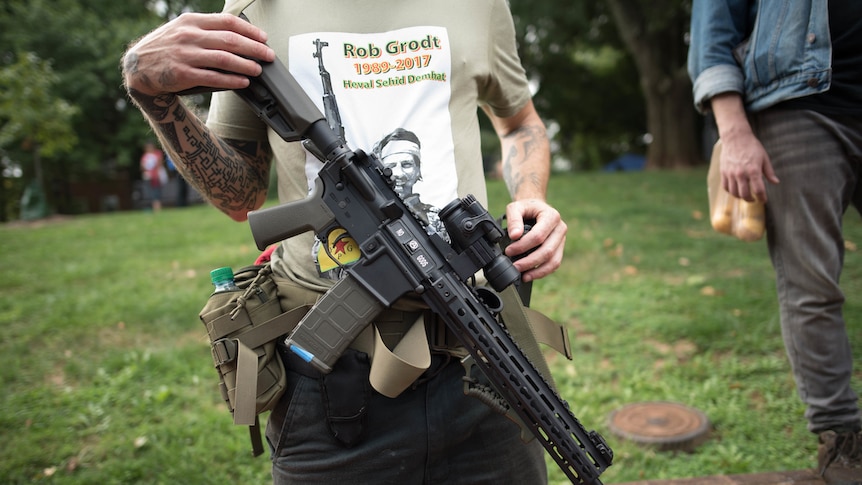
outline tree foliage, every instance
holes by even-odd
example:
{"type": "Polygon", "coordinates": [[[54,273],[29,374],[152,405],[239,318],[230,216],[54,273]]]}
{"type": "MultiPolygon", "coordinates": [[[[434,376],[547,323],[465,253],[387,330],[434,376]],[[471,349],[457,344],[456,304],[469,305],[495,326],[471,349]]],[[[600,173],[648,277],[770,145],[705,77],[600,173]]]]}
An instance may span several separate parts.
{"type": "MultiPolygon", "coordinates": [[[[42,161],[50,198],[62,213],[69,207],[62,188],[70,181],[113,176],[116,172],[136,166],[142,144],[153,135],[139,113],[128,104],[121,77],[119,63],[126,46],[167,19],[183,11],[196,9],[208,11],[219,10],[223,2],[218,0],[138,2],[119,2],[112,0],[4,0],[0,6],[0,68],[7,68],[17,62],[22,53],[32,53],[40,59],[50,61],[56,80],[51,90],[56,98],[64,100],[74,107],[75,113],[71,121],[78,143],[63,153],[46,154],[42,161]]],[[[5,156],[24,166],[25,176],[34,173],[23,136],[4,145],[5,156]]],[[[45,121],[60,113],[49,112],[41,114],[45,121]]],[[[12,91],[9,96],[19,96],[12,91]]]]}
{"type": "Polygon", "coordinates": [[[3,157],[3,178],[0,187],[0,220],[8,221],[7,212],[17,212],[18,203],[9,199],[7,194],[20,192],[25,184],[13,174],[23,175],[19,165],[13,165],[6,155],[6,147],[20,140],[22,148],[31,153],[34,179],[30,190],[40,194],[44,193],[43,179],[40,160],[44,156],[50,156],[70,150],[77,141],[71,122],[78,109],[54,94],[52,89],[58,80],[48,62],[31,53],[19,55],[16,62],[0,69],[0,153],[3,157]]]}
{"type": "MultiPolygon", "coordinates": [[[[647,153],[656,166],[677,165],[687,161],[687,139],[694,138],[683,124],[695,125],[690,99],[662,96],[660,88],[671,83],[684,98],[686,80],[681,75],[689,0],[603,0],[595,2],[575,2],[560,0],[509,0],[516,23],[521,57],[537,89],[534,102],[554,134],[554,145],[559,157],[573,161],[576,169],[596,168],[625,152],[647,153]]],[[[129,103],[121,80],[120,59],[128,44],[172,17],[189,10],[218,11],[224,0],[152,0],[125,2],[111,0],[6,0],[0,3],[0,69],[9,69],[30,53],[49,64],[56,79],[51,89],[52,99],[65,101],[70,109],[47,105],[40,119],[71,126],[75,145],[53,140],[64,149],[43,153],[42,161],[48,192],[60,211],[69,210],[62,188],[72,181],[114,177],[125,170],[134,179],[142,144],[154,137],[140,114],[129,103]]],[[[34,173],[27,135],[20,131],[3,133],[3,166],[22,165],[26,177],[34,173]]],[[[27,82],[8,90],[13,97],[27,82]]]]}
{"type": "Polygon", "coordinates": [[[636,81],[637,73],[631,60],[617,36],[603,2],[565,2],[554,0],[510,0],[520,43],[520,55],[528,73],[539,85],[534,101],[544,120],[559,125],[557,140],[561,153],[581,169],[595,168],[626,151],[644,151],[639,141],[645,130],[644,103],[636,81]]]}
{"type": "Polygon", "coordinates": [[[696,144],[698,137],[693,134],[696,123],[685,66],[685,34],[688,28],[690,0],[606,0],[594,2],[565,2],[561,0],[510,0],[521,44],[519,53],[530,74],[540,85],[534,101],[544,118],[559,124],[559,142],[562,152],[581,168],[594,168],[622,153],[630,151],[648,155],[651,164],[658,167],[694,164],[698,162],[697,153],[691,151],[689,143],[696,144]]]}
{"type": "Polygon", "coordinates": [[[55,96],[53,89],[58,79],[48,62],[40,59],[34,53],[27,53],[19,56],[17,62],[0,69],[0,148],[6,147],[18,140],[23,140],[23,146],[38,156],[50,156],[66,152],[73,148],[77,140],[70,121],[78,113],[78,109],[63,99],[55,96]]]}
{"type": "Polygon", "coordinates": [[[79,106],[80,115],[74,122],[79,139],[84,140],[68,158],[75,160],[75,168],[71,172],[97,169],[107,160],[115,160],[123,152],[122,145],[128,140],[116,139],[116,128],[130,121],[128,114],[119,109],[124,98],[118,67],[119,57],[130,35],[138,35],[146,30],[145,20],[156,21],[140,3],[101,1],[83,2],[71,0],[11,0],[6,3],[0,26],[0,47],[4,60],[8,60],[11,52],[33,52],[41,58],[50,60],[59,79],[55,88],[58,96],[79,106]]]}

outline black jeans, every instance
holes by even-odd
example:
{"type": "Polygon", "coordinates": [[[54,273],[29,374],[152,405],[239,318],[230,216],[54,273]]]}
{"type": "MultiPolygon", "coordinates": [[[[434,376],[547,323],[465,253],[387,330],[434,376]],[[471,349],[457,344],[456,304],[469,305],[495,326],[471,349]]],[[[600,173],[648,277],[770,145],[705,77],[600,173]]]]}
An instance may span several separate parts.
{"type": "MultiPolygon", "coordinates": [[[[543,446],[535,439],[526,445],[520,438],[520,428],[475,398],[463,395],[464,370],[457,360],[435,355],[428,373],[431,377],[393,399],[379,394],[368,386],[367,395],[355,397],[368,402],[355,407],[364,409],[362,438],[350,447],[335,438],[327,416],[327,399],[320,379],[288,371],[289,388],[269,418],[266,435],[272,452],[273,479],[276,484],[504,484],[545,484],[547,480],[543,446]]],[[[369,379],[366,371],[356,379],[369,379]]]]}

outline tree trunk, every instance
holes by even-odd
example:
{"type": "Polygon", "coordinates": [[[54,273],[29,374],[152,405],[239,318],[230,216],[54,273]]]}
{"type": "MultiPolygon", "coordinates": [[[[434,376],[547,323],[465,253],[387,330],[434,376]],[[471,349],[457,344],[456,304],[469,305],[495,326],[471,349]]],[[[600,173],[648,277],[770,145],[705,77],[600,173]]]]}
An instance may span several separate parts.
{"type": "Polygon", "coordinates": [[[652,138],[647,154],[647,168],[676,168],[693,166],[702,163],[701,154],[699,147],[699,120],[692,104],[691,85],[687,73],[670,78],[664,77],[665,82],[642,85],[646,101],[648,130],[652,138]]]}
{"type": "MultiPolygon", "coordinates": [[[[9,218],[7,214],[8,200],[7,202],[6,178],[1,172],[0,175],[0,223],[8,222],[9,218]]],[[[2,170],[2,165],[0,165],[0,173],[2,170]]]]}
{"type": "Polygon", "coordinates": [[[691,83],[686,70],[687,47],[684,42],[684,34],[688,29],[688,15],[684,15],[680,2],[641,0],[607,0],[621,37],[633,57],[639,73],[641,87],[646,101],[647,129],[652,138],[647,153],[647,168],[652,169],[686,167],[703,163],[699,149],[698,116],[693,106],[691,83]],[[664,24],[658,29],[657,23],[664,24]]]}

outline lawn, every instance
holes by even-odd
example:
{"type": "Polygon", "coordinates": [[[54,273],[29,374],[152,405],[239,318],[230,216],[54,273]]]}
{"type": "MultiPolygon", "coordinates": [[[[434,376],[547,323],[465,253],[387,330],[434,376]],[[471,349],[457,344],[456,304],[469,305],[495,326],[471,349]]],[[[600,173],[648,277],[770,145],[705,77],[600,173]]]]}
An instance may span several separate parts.
{"type": "MultiPolygon", "coordinates": [[[[764,242],[744,243],[711,231],[706,215],[705,170],[671,172],[561,174],[552,179],[550,198],[569,225],[565,263],[557,273],[534,284],[533,306],[569,327],[575,359],[548,355],[560,392],[585,426],[603,433],[615,451],[615,463],[601,476],[605,484],[639,480],[810,468],[816,463],[816,439],[807,432],[781,341],[772,273],[764,242]],[[655,400],[680,402],[705,412],[714,428],[709,440],[690,453],[661,452],[614,437],[607,425],[608,414],[626,404],[655,400]]],[[[268,459],[251,457],[246,429],[234,426],[217,392],[205,332],[196,315],[211,290],[207,272],[217,266],[246,266],[258,255],[247,226],[235,223],[207,205],[153,212],[115,213],[0,226],[0,326],[3,330],[0,411],[0,483],[113,484],[155,484],[268,483],[268,459]]],[[[862,266],[856,244],[862,241],[862,225],[855,210],[847,216],[846,269],[842,284],[850,298],[845,310],[855,348],[857,377],[862,377],[862,302],[855,298],[862,286],[862,266]]],[[[502,212],[505,189],[499,181],[489,182],[492,214],[502,212]]],[[[565,483],[563,476],[550,461],[551,483],[565,483]]]]}

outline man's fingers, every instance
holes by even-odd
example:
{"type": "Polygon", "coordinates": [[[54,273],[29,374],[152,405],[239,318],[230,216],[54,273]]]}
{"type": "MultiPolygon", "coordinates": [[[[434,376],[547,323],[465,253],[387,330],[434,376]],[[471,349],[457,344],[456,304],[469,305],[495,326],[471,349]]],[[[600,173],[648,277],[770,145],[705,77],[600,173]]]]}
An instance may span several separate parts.
{"type": "Polygon", "coordinates": [[[275,60],[275,53],[265,43],[267,36],[261,29],[237,17],[227,14],[205,14],[189,13],[182,15],[146,36],[129,50],[124,61],[124,78],[129,89],[151,96],[167,93],[183,92],[194,88],[215,89],[240,89],[248,86],[249,82],[247,78],[259,75],[262,69],[258,61],[269,62],[275,60]]]}
{"type": "Polygon", "coordinates": [[[264,44],[268,39],[267,35],[263,30],[247,21],[233,15],[224,13],[213,14],[207,13],[184,13],[174,20],[179,26],[189,26],[204,30],[215,31],[225,31],[234,32],[242,36],[264,44]]]}

